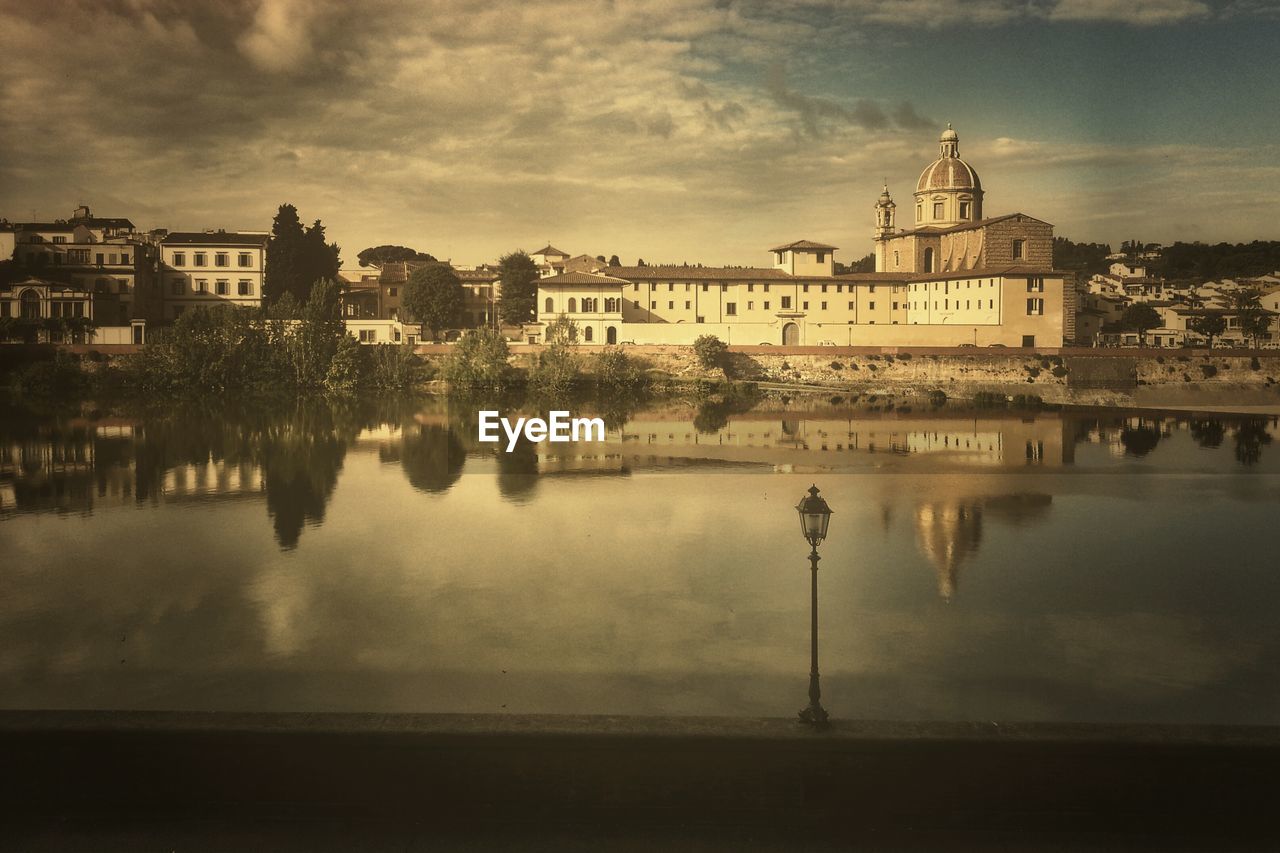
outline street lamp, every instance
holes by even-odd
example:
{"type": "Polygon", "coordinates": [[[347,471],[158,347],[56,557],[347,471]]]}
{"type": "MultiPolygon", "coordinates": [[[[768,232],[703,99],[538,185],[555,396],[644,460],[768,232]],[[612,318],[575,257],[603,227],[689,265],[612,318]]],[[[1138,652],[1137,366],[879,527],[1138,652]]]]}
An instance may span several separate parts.
{"type": "Polygon", "coordinates": [[[812,484],[807,496],[802,498],[796,507],[799,517],[803,536],[811,546],[810,560],[811,566],[811,667],[809,689],[809,705],[798,714],[804,723],[818,727],[825,726],[828,721],[828,712],[820,705],[820,696],[818,662],[818,563],[820,559],[817,547],[826,537],[832,511],[825,500],[820,495],[817,486],[812,484]]]}

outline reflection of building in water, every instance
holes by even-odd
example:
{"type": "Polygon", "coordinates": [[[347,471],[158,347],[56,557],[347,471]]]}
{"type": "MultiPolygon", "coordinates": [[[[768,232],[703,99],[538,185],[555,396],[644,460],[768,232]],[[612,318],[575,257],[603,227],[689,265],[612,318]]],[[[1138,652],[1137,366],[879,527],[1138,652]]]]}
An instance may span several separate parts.
{"type": "Polygon", "coordinates": [[[262,497],[266,490],[262,468],[247,462],[232,462],[211,459],[204,462],[174,466],[164,472],[160,492],[165,502],[186,499],[210,500],[215,499],[234,499],[246,497],[262,497]]]}
{"type": "Polygon", "coordinates": [[[960,565],[970,556],[976,553],[982,540],[984,519],[999,519],[1014,525],[1020,525],[1043,518],[1051,507],[1052,498],[1049,494],[1002,494],[987,497],[924,501],[916,506],[913,520],[919,549],[933,565],[937,574],[939,595],[949,603],[958,587],[960,565]]]}
{"type": "MultiPolygon", "coordinates": [[[[620,430],[609,431],[603,456],[600,445],[583,445],[576,453],[593,453],[606,464],[625,464],[635,467],[694,459],[793,465],[834,465],[850,455],[932,455],[943,461],[1005,467],[1072,465],[1074,444],[1067,423],[1057,416],[999,417],[990,414],[968,415],[931,412],[927,415],[857,413],[845,418],[834,418],[829,411],[813,417],[802,413],[751,413],[723,418],[710,432],[687,412],[640,413],[620,430]]],[[[561,461],[569,454],[557,449],[547,455],[561,461]]]]}
{"type": "Polygon", "coordinates": [[[982,538],[982,510],[980,504],[950,503],[923,503],[916,507],[914,521],[918,546],[937,571],[939,596],[950,602],[957,586],[959,567],[966,557],[977,550],[982,538]]]}
{"type": "Polygon", "coordinates": [[[0,442],[0,512],[31,511],[88,512],[96,505],[122,505],[130,502],[134,494],[133,425],[105,423],[94,427],[74,424],[64,429],[42,429],[30,435],[10,435],[0,442]]]}

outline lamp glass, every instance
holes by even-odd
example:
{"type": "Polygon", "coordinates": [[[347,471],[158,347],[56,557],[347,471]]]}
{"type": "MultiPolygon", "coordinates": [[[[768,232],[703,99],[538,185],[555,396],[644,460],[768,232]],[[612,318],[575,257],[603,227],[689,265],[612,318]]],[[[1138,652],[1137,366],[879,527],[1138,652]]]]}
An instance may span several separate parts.
{"type": "Polygon", "coordinates": [[[819,491],[815,485],[808,490],[809,494],[800,501],[796,508],[800,518],[802,534],[811,545],[815,546],[826,538],[830,518],[832,511],[825,500],[819,495],[819,491]]]}

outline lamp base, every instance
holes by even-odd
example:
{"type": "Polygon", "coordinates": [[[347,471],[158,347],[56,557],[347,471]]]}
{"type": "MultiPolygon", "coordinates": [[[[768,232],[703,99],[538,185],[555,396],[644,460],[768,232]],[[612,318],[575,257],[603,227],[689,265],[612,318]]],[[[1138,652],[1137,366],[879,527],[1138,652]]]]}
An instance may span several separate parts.
{"type": "Polygon", "coordinates": [[[819,705],[810,705],[799,712],[799,717],[800,721],[808,725],[819,727],[826,727],[829,723],[829,716],[827,711],[819,705]]]}

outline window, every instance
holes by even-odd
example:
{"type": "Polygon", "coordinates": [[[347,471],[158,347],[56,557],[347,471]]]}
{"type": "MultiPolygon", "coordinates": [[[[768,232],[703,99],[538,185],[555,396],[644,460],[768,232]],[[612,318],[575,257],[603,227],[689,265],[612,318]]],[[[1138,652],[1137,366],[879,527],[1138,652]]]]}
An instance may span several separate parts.
{"type": "Polygon", "coordinates": [[[577,310],[577,303],[575,298],[570,297],[567,304],[567,313],[575,313],[577,310]]]}
{"type": "Polygon", "coordinates": [[[196,266],[207,266],[207,254],[200,252],[196,252],[193,257],[193,264],[196,266]]]}
{"type": "Polygon", "coordinates": [[[822,300],[821,305],[821,309],[826,311],[827,307],[827,302],[822,300]]]}
{"type": "Polygon", "coordinates": [[[754,308],[754,302],[752,301],[748,301],[747,306],[747,310],[753,310],[754,308]]]}
{"type": "Polygon", "coordinates": [[[588,326],[584,329],[584,341],[589,343],[593,341],[593,331],[592,327],[588,326]]]}
{"type": "Polygon", "coordinates": [[[197,293],[204,293],[208,291],[207,280],[203,279],[196,279],[194,282],[193,291],[197,293]]]}
{"type": "Polygon", "coordinates": [[[129,282],[125,279],[118,279],[117,282],[117,287],[118,293],[123,294],[128,293],[129,289],[129,282]]]}
{"type": "Polygon", "coordinates": [[[916,212],[916,217],[917,221],[922,220],[923,216],[923,209],[922,205],[917,205],[916,212]]]}
{"type": "Polygon", "coordinates": [[[120,264],[127,265],[131,263],[131,258],[130,254],[126,253],[122,253],[120,257],[120,264]]]}
{"type": "Polygon", "coordinates": [[[875,301],[870,301],[868,305],[870,311],[871,310],[875,310],[876,305],[875,301]]]}
{"type": "Polygon", "coordinates": [[[769,286],[768,284],[764,284],[763,287],[763,291],[766,293],[770,292],[769,291],[769,286]]]}
{"type": "Polygon", "coordinates": [[[388,297],[398,297],[398,287],[388,287],[388,297]]]}
{"type": "Polygon", "coordinates": [[[11,302],[5,301],[0,303],[0,317],[11,317],[11,302]]]}
{"type": "Polygon", "coordinates": [[[934,202],[933,207],[933,218],[939,220],[944,217],[944,202],[934,202]]]}
{"type": "Polygon", "coordinates": [[[674,301],[669,301],[668,304],[668,309],[670,310],[674,310],[674,301]]]}
{"type": "Polygon", "coordinates": [[[809,302],[805,300],[802,304],[802,310],[806,310],[806,312],[809,308],[809,302]]]}
{"type": "Polygon", "coordinates": [[[215,265],[219,267],[225,267],[229,266],[229,254],[224,252],[215,253],[215,265]]]}
{"type": "Polygon", "coordinates": [[[728,284],[722,284],[721,287],[721,292],[723,293],[727,292],[728,288],[728,284]]]}
{"type": "Polygon", "coordinates": [[[656,305],[657,305],[656,301],[651,301],[650,306],[651,309],[656,309],[656,305]]]}
{"type": "Polygon", "coordinates": [[[363,329],[359,331],[359,340],[363,343],[372,343],[376,342],[376,329],[363,329]]]}
{"type": "Polygon", "coordinates": [[[873,284],[868,286],[868,292],[874,295],[875,291],[875,287],[877,287],[873,284]]]}
{"type": "Polygon", "coordinates": [[[674,284],[672,283],[668,283],[668,290],[669,292],[674,290],[674,284]]]}
{"type": "Polygon", "coordinates": [[[54,236],[51,241],[55,244],[64,244],[67,242],[67,238],[64,236],[54,236]]]}
{"type": "Polygon", "coordinates": [[[691,307],[691,302],[692,301],[686,300],[684,304],[685,304],[685,309],[690,311],[691,307]]]}
{"type": "Polygon", "coordinates": [[[854,301],[849,301],[847,306],[848,310],[854,310],[855,305],[854,301]]]}
{"type": "Polygon", "coordinates": [[[1044,279],[1041,277],[1033,277],[1028,279],[1027,284],[1027,292],[1044,292],[1044,279]]]}
{"type": "Polygon", "coordinates": [[[186,256],[185,252],[175,252],[172,257],[172,264],[176,267],[181,267],[186,265],[186,256]]]}
{"type": "Polygon", "coordinates": [[[581,307],[583,313],[598,313],[598,299],[592,297],[590,298],[583,298],[581,307]]]}
{"type": "Polygon", "coordinates": [[[1012,254],[1013,259],[1024,259],[1025,255],[1024,247],[1025,241],[1020,239],[1016,239],[1013,241],[1012,254]]]}
{"type": "Polygon", "coordinates": [[[821,287],[821,292],[825,294],[828,290],[828,285],[824,284],[821,287]]]}
{"type": "Polygon", "coordinates": [[[252,296],[251,282],[248,280],[238,280],[238,295],[243,296],[252,296]]]}
{"type": "Polygon", "coordinates": [[[784,311],[791,308],[791,296],[783,296],[781,300],[781,307],[784,311]]]}
{"type": "Polygon", "coordinates": [[[749,292],[753,292],[754,286],[754,284],[749,283],[747,286],[747,291],[749,292]]]}
{"type": "Polygon", "coordinates": [[[105,255],[102,253],[96,253],[95,262],[97,266],[102,266],[105,262],[105,255]]]}
{"type": "Polygon", "coordinates": [[[730,302],[725,304],[725,314],[728,316],[736,316],[737,310],[736,303],[730,302]]]}
{"type": "Polygon", "coordinates": [[[229,289],[229,284],[228,280],[216,280],[215,286],[217,295],[228,295],[229,289]]]}
{"type": "Polygon", "coordinates": [[[899,254],[896,250],[894,253],[893,260],[895,266],[899,265],[899,254]]]}
{"type": "Polygon", "coordinates": [[[246,252],[242,252],[238,254],[238,263],[240,267],[250,267],[252,264],[252,258],[250,253],[246,252]]]}
{"type": "Polygon", "coordinates": [[[785,253],[781,251],[775,252],[776,260],[776,264],[783,264],[785,257],[785,253]]]}
{"type": "Polygon", "coordinates": [[[86,249],[72,249],[67,252],[67,259],[69,263],[76,264],[87,264],[89,261],[89,251],[86,249]]]}
{"type": "Polygon", "coordinates": [[[544,313],[553,313],[553,301],[552,297],[546,297],[544,304],[544,313]]]}
{"type": "Polygon", "coordinates": [[[892,303],[892,309],[896,311],[897,310],[899,309],[899,302],[896,301],[892,303]]]}
{"type": "Polygon", "coordinates": [[[705,323],[705,318],[702,316],[697,316],[696,319],[696,323],[705,323]]]}
{"type": "Polygon", "coordinates": [[[803,292],[807,293],[809,290],[809,286],[810,285],[806,284],[802,286],[802,288],[803,292]]]}
{"type": "Polygon", "coordinates": [[[770,301],[764,301],[763,304],[763,310],[770,310],[770,301]]]}
{"type": "Polygon", "coordinates": [[[184,292],[184,279],[180,278],[173,278],[170,283],[171,289],[171,295],[182,295],[184,292]]]}
{"type": "Polygon", "coordinates": [[[960,214],[960,219],[968,219],[970,215],[970,202],[962,201],[959,206],[960,214]]]}
{"type": "Polygon", "coordinates": [[[1027,298],[1027,315],[1044,315],[1044,298],[1027,298]]]}
{"type": "Polygon", "coordinates": [[[825,253],[820,251],[817,255],[817,263],[821,264],[825,262],[825,253]]]}

